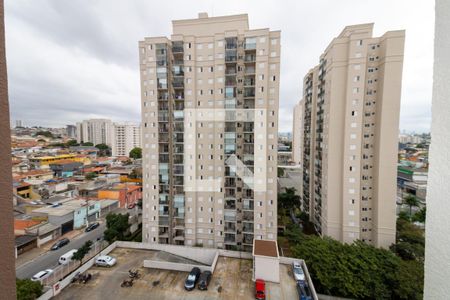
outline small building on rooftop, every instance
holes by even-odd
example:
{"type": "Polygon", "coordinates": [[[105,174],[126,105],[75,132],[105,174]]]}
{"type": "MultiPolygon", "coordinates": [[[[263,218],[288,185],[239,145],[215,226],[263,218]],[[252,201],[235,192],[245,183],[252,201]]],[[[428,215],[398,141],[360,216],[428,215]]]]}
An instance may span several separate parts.
{"type": "Polygon", "coordinates": [[[277,242],[272,240],[262,240],[254,239],[253,244],[253,280],[260,279],[276,283],[280,283],[280,277],[279,256],[277,242]]]}

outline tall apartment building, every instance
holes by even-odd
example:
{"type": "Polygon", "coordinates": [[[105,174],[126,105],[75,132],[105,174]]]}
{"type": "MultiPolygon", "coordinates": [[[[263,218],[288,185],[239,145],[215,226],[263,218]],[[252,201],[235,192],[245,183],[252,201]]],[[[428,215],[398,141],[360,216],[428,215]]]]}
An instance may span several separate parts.
{"type": "Polygon", "coordinates": [[[66,125],[66,133],[69,138],[76,138],[77,134],[77,126],[75,125],[66,125]]]}
{"type": "Polygon", "coordinates": [[[113,123],[112,142],[112,156],[128,156],[131,150],[136,147],[141,147],[141,129],[140,125],[129,123],[113,123]]]}
{"type": "Polygon", "coordinates": [[[379,37],[372,37],[373,24],[362,24],[346,27],[338,37],[334,38],[320,58],[320,64],[309,71],[304,78],[303,85],[302,113],[303,143],[300,143],[303,163],[303,186],[302,205],[309,213],[311,219],[320,233],[349,243],[357,239],[382,247],[389,247],[395,240],[396,217],[395,212],[397,155],[400,101],[405,31],[390,31],[379,37]]]}
{"type": "Polygon", "coordinates": [[[85,120],[76,124],[77,128],[77,141],[78,143],[82,142],[87,143],[85,142],[90,142],[95,145],[99,144],[103,144],[112,145],[112,140],[113,128],[111,120],[107,119],[88,119],[90,120],[85,120]]]}
{"type": "Polygon", "coordinates": [[[299,102],[294,107],[293,114],[293,118],[292,141],[292,158],[293,162],[297,165],[302,165],[302,153],[301,148],[302,150],[301,144],[303,141],[303,110],[302,103],[304,102],[299,102]]]}
{"type": "Polygon", "coordinates": [[[254,238],[275,240],[277,236],[277,139],[280,49],[280,32],[267,29],[249,30],[248,15],[210,17],[205,13],[200,13],[198,19],[180,20],[173,21],[173,32],[171,39],[164,37],[150,37],[139,43],[142,98],[144,199],[143,240],[147,242],[192,245],[200,244],[206,247],[251,250],[254,238]]]}

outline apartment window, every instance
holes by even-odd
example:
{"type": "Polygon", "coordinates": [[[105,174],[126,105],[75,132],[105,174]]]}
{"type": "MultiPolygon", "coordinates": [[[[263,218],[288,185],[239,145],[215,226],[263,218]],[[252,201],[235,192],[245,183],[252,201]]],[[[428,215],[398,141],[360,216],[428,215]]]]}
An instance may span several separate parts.
{"type": "Polygon", "coordinates": [[[212,66],[208,68],[209,70],[209,72],[213,72],[214,70],[213,66],[212,66]]]}
{"type": "Polygon", "coordinates": [[[213,47],[213,43],[208,43],[208,49],[212,49],[213,47]]]}
{"type": "Polygon", "coordinates": [[[360,80],[360,76],[358,75],[354,77],[354,82],[359,82],[360,80]]]}
{"type": "Polygon", "coordinates": [[[259,68],[264,68],[265,66],[265,64],[263,63],[259,63],[259,68]]]}
{"type": "Polygon", "coordinates": [[[355,87],[354,89],[353,87],[353,94],[357,94],[359,92],[359,88],[355,87]]]}
{"type": "Polygon", "coordinates": [[[276,81],[276,76],[274,76],[276,75],[272,76],[272,81],[276,81]]]}
{"type": "Polygon", "coordinates": [[[361,65],[357,64],[358,65],[354,65],[354,70],[360,70],[361,69],[361,65]]]}
{"type": "Polygon", "coordinates": [[[276,68],[276,64],[270,64],[270,70],[275,70],[276,68]]]}
{"type": "Polygon", "coordinates": [[[271,40],[271,45],[276,45],[278,40],[274,38],[272,39],[271,40]]]}
{"type": "Polygon", "coordinates": [[[358,46],[362,46],[363,42],[363,40],[358,40],[356,44],[358,46]]]}
{"type": "Polygon", "coordinates": [[[224,44],[223,41],[218,41],[217,45],[218,43],[218,47],[223,47],[224,44]]]}
{"type": "Polygon", "coordinates": [[[270,57],[276,57],[276,51],[275,53],[274,51],[270,53],[270,57]]]}

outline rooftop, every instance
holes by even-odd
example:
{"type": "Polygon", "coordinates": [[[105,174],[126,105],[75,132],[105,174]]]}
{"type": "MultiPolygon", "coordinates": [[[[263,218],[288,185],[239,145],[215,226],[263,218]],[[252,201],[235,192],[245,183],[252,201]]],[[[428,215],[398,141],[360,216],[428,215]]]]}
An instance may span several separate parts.
{"type": "MultiPolygon", "coordinates": [[[[88,272],[93,274],[93,279],[86,284],[71,284],[53,299],[59,300],[68,299],[106,299],[111,300],[134,299],[188,299],[254,299],[254,283],[252,279],[252,260],[219,256],[208,290],[202,291],[195,289],[189,292],[184,290],[184,282],[188,274],[187,272],[176,271],[151,268],[144,268],[142,262],[146,259],[159,259],[163,252],[123,248],[117,248],[109,254],[117,259],[117,265],[111,268],[92,267],[88,272]],[[123,280],[128,278],[128,269],[138,269],[141,275],[131,288],[121,288],[120,285],[123,280]]],[[[295,281],[292,276],[289,265],[280,265],[280,284],[266,282],[266,289],[267,299],[298,299],[295,281]]],[[[168,259],[165,255],[166,261],[173,261],[174,257],[168,259]]]]}
{"type": "Polygon", "coordinates": [[[277,246],[277,242],[276,241],[266,240],[259,240],[255,239],[254,242],[254,247],[253,254],[255,255],[262,256],[275,257],[279,257],[278,252],[277,246]]]}

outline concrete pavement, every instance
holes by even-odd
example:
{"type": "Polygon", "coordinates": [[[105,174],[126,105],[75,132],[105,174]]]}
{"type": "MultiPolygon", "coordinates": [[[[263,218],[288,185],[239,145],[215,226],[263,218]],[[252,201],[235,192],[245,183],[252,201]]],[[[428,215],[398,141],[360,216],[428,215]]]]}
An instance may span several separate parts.
{"type": "Polygon", "coordinates": [[[98,238],[102,237],[104,232],[106,228],[106,224],[102,223],[99,227],[90,232],[84,233],[78,236],[71,240],[69,244],[55,251],[49,251],[46,253],[36,257],[30,261],[23,264],[16,268],[16,277],[23,279],[32,277],[35,274],[40,271],[48,268],[52,269],[58,266],[58,260],[61,255],[73,249],[78,249],[88,240],[96,241],[98,238]]]}

